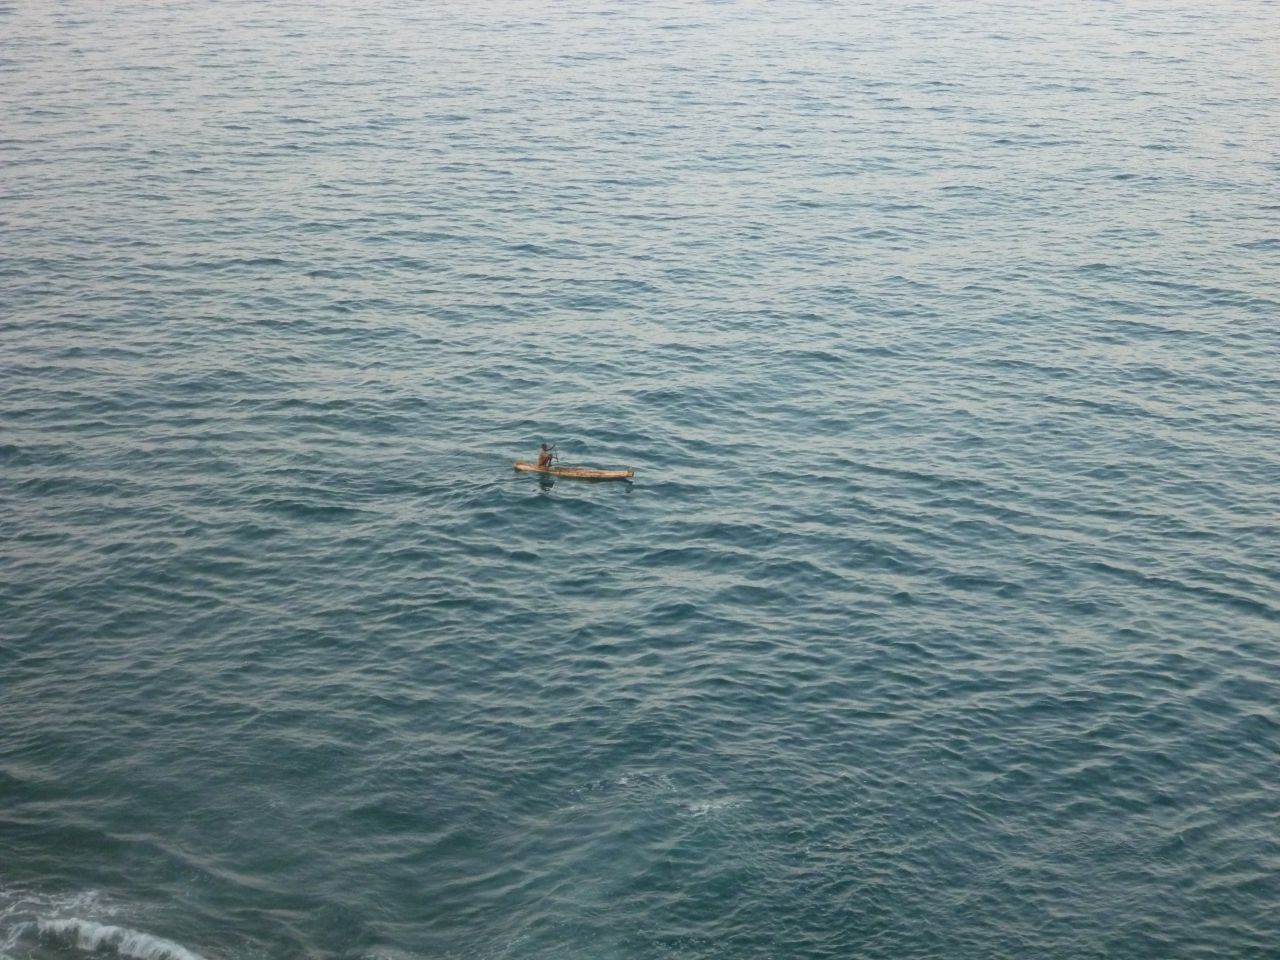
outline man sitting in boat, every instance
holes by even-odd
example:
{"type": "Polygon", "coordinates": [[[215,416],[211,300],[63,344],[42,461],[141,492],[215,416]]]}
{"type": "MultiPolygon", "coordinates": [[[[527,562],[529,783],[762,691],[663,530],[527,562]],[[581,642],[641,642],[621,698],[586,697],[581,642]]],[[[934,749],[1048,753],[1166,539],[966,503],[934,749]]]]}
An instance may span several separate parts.
{"type": "Polygon", "coordinates": [[[538,464],[539,468],[548,468],[552,467],[553,451],[545,442],[541,444],[538,459],[538,464]]]}

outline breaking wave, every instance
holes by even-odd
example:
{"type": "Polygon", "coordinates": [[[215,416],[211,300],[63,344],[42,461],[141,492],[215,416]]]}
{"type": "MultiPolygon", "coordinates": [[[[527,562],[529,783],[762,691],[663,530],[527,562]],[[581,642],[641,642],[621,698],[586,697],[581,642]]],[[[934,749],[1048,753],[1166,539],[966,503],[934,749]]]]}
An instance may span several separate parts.
{"type": "Polygon", "coordinates": [[[39,920],[36,925],[39,940],[47,944],[72,948],[78,952],[108,957],[131,958],[135,960],[206,960],[202,956],[174,942],[138,930],[81,919],[39,920]]]}

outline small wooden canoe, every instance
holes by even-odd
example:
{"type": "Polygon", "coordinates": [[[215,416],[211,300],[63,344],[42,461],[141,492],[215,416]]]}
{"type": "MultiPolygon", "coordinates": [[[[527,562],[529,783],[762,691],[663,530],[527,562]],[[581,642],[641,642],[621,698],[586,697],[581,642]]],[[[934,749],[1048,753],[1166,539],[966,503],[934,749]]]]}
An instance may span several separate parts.
{"type": "Polygon", "coordinates": [[[629,479],[634,476],[634,471],[630,468],[623,470],[603,470],[581,467],[564,466],[540,467],[536,464],[518,461],[513,464],[516,471],[534,473],[558,477],[588,480],[618,480],[629,479]]]}

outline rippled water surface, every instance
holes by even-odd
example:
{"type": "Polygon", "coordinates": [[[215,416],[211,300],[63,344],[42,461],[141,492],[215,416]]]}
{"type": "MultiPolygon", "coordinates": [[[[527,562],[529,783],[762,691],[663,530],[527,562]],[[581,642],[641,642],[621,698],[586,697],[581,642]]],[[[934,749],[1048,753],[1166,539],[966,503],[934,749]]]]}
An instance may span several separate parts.
{"type": "Polygon", "coordinates": [[[195,960],[407,958],[653,960],[657,958],[1274,958],[1280,934],[1280,11],[1269,2],[571,3],[8,1],[0,20],[0,957],[195,960]],[[565,462],[636,468],[634,484],[540,483],[509,466],[554,439],[565,462]]]}

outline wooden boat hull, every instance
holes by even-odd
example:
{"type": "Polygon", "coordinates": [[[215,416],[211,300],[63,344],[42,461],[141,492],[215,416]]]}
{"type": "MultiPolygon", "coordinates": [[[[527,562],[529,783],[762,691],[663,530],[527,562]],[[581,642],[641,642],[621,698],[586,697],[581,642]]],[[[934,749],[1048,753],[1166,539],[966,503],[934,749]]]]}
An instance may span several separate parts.
{"type": "Polygon", "coordinates": [[[629,468],[625,470],[603,470],[580,467],[540,467],[536,464],[517,461],[513,466],[516,471],[559,477],[586,480],[623,480],[634,477],[634,471],[629,468]]]}

